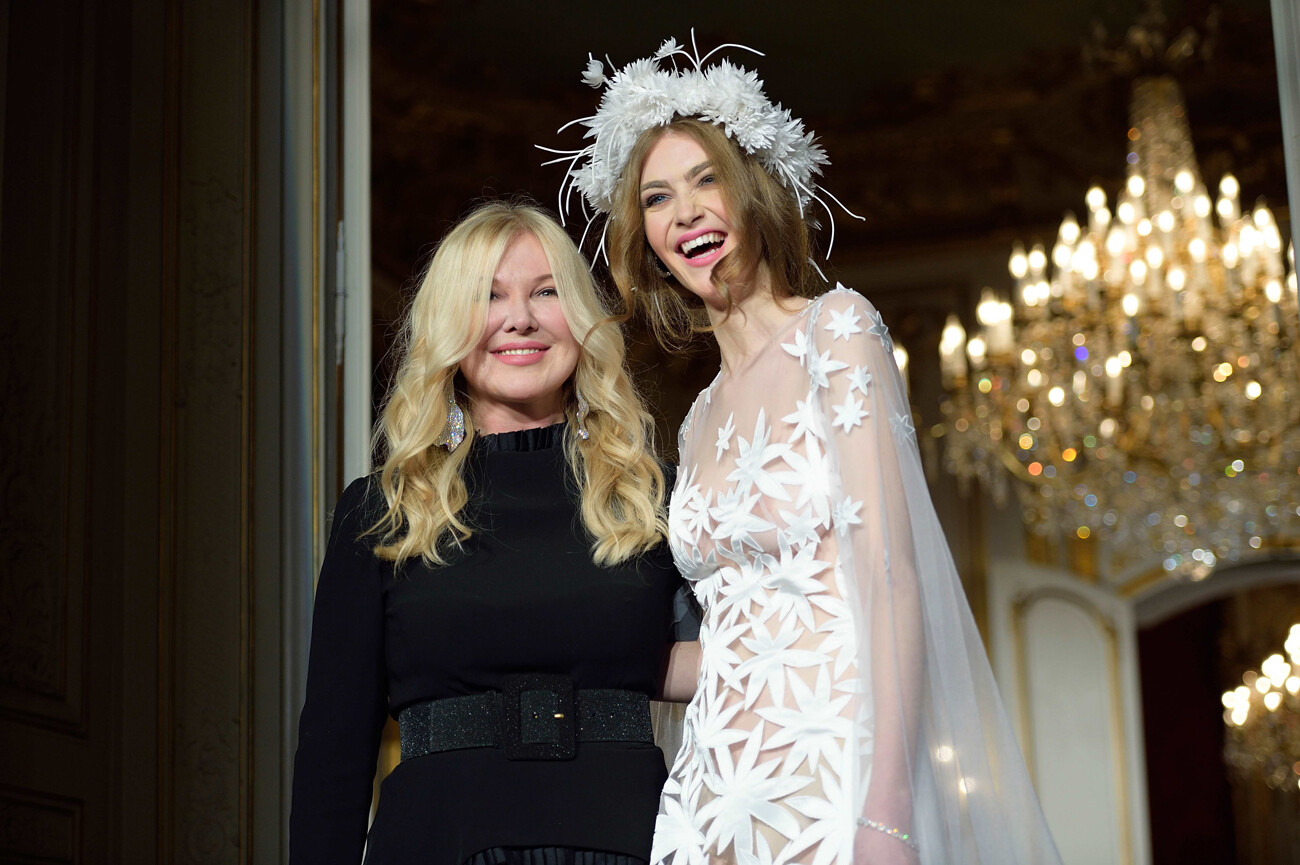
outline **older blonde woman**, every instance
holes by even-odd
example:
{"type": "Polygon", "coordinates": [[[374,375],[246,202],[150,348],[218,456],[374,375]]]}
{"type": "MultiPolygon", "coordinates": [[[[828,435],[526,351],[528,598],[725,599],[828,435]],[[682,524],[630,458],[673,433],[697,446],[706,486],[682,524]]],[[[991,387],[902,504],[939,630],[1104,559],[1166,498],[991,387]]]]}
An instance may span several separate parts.
{"type": "Polygon", "coordinates": [[[664,475],[650,448],[651,421],[625,373],[622,333],[608,321],[583,259],[562,229],[534,207],[493,202],[475,211],[446,236],[427,270],[406,322],[404,356],[377,435],[385,459],[379,473],[350,484],[339,503],[317,593],[307,691],[295,768],[290,860],[296,863],[357,863],[362,857],[378,741],[386,713],[401,722],[403,761],[384,782],[365,857],[367,863],[473,863],[477,865],[630,865],[647,860],[665,765],[650,736],[649,698],[688,699],[695,677],[689,618],[683,620],[682,582],[665,551],[664,475]]]}

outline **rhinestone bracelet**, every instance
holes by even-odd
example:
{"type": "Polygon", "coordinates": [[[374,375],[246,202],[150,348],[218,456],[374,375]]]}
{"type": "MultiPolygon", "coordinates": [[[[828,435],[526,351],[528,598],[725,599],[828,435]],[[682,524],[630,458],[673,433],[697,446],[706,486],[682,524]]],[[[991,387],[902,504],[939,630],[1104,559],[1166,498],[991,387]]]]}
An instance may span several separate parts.
{"type": "Polygon", "coordinates": [[[862,826],[877,831],[881,832],[894,838],[904,844],[915,852],[919,853],[919,847],[916,841],[911,835],[896,828],[892,828],[884,824],[865,818],[859,817],[856,822],[862,826]]]}

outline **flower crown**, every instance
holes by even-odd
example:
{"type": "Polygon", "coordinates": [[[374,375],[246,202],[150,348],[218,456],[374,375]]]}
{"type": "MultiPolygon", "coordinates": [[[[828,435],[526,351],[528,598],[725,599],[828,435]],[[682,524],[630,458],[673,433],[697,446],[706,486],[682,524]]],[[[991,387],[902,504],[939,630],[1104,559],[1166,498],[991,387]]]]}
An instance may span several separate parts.
{"type": "MultiPolygon", "coordinates": [[[[814,200],[831,214],[831,237],[827,257],[834,242],[834,217],[822,196],[830,198],[852,217],[861,219],[813,180],[830,161],[810,130],[806,132],[801,121],[768,99],[756,74],[724,60],[706,69],[704,65],[716,52],[735,47],[763,57],[761,51],[729,42],[700,57],[692,28],[690,53],[668,38],[651,58],[641,58],[618,70],[607,58],[614,75],[607,77],[602,62],[591,57],[582,78],[590,87],[605,88],[596,114],[566,123],[558,133],[578,123],[588,128],[584,137],[593,141],[579,151],[538,147],[559,157],[543,164],[568,163],[569,170],[559,191],[559,212],[564,223],[575,187],[595,213],[582,209],[588,220],[582,243],[597,213],[611,213],[614,194],[635,142],[645,130],[669,124],[676,117],[696,117],[719,126],[746,152],[756,157],[767,171],[795,194],[801,211],[814,200]],[[678,69],[676,57],[689,61],[690,67],[678,69]]],[[[603,235],[598,252],[604,253],[603,235]]]]}

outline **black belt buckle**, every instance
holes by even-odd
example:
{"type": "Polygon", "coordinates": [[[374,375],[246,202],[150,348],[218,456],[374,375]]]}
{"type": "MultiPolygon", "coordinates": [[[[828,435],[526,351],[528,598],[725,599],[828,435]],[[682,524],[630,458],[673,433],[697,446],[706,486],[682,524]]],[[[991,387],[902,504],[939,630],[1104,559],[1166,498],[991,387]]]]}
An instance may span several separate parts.
{"type": "Polygon", "coordinates": [[[503,677],[502,696],[502,743],[506,758],[510,760],[568,760],[576,757],[576,711],[573,682],[569,676],[548,674],[528,674],[503,677]]]}

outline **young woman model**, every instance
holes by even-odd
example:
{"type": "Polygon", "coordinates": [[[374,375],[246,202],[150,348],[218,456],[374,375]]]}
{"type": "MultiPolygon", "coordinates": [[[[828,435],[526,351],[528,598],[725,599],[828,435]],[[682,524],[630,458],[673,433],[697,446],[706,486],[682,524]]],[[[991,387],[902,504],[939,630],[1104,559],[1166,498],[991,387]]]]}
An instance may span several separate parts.
{"type": "Polygon", "coordinates": [[[1008,724],[924,480],[910,410],[882,318],[865,298],[840,286],[829,292],[809,258],[808,209],[828,195],[812,179],[828,160],[799,122],[767,100],[756,77],[726,62],[714,65],[668,41],[653,58],[634,62],[606,79],[599,60],[587,67],[587,83],[606,88],[597,114],[584,120],[591,145],[565,154],[573,181],[595,212],[608,214],[601,240],[620,292],[669,345],[707,330],[721,349],[722,370],[695,402],[681,428],[679,468],[669,510],[669,545],[703,608],[700,681],[686,713],[683,745],[664,791],[652,859],[676,865],[801,863],[855,865],[1059,862],[1008,724]]]}
{"type": "Polygon", "coordinates": [[[478,865],[631,865],[647,860],[665,767],[650,732],[649,698],[688,699],[697,669],[692,630],[681,581],[664,546],[664,476],[650,449],[651,422],[625,373],[623,336],[606,319],[583,258],[561,228],[536,208],[493,202],[470,214],[444,238],[425,275],[406,322],[402,363],[376,435],[385,458],[378,474],[352,482],[340,500],[317,590],[307,687],[293,781],[290,862],[317,865],[366,863],[471,863],[478,865]],[[366,847],[372,784],[381,730],[389,713],[401,724],[402,761],[384,783],[366,847]]]}

